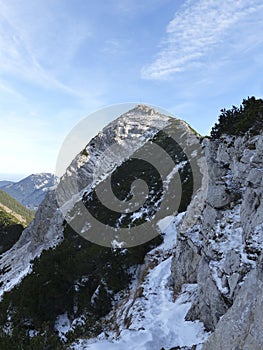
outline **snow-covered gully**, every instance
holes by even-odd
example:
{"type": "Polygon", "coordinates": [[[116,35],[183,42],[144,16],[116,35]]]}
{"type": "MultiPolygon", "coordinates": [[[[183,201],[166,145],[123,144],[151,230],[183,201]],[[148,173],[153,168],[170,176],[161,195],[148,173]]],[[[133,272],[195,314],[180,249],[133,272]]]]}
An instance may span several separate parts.
{"type": "Polygon", "coordinates": [[[197,287],[195,284],[188,284],[184,285],[180,294],[175,299],[170,280],[171,272],[172,251],[176,243],[176,228],[179,224],[182,215],[179,215],[177,219],[172,220],[167,227],[167,222],[171,221],[171,217],[165,219],[160,223],[160,227],[164,234],[164,241],[162,245],[154,249],[146,256],[145,263],[130,288],[129,295],[127,299],[117,302],[114,311],[108,318],[115,327],[116,331],[103,332],[100,336],[95,339],[85,340],[80,340],[73,345],[72,349],[78,350],[83,349],[102,350],[106,349],[123,350],[150,350],[170,349],[178,346],[191,348],[195,344],[197,350],[201,349],[209,334],[205,331],[202,323],[198,321],[193,322],[185,321],[185,317],[192,303],[197,287]]]}

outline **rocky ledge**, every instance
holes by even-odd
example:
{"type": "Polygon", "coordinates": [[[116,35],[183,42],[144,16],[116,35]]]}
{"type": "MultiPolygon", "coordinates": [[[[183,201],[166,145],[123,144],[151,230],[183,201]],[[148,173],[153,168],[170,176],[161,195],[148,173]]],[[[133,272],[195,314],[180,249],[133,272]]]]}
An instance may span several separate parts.
{"type": "MultiPolygon", "coordinates": [[[[250,136],[248,132],[244,136],[231,136],[223,135],[218,139],[204,139],[204,144],[209,175],[207,180],[208,192],[205,206],[201,215],[194,226],[190,225],[179,232],[172,264],[172,273],[174,293],[178,295],[184,283],[198,283],[198,290],[195,300],[186,317],[189,320],[202,320],[207,330],[213,332],[202,350],[233,349],[249,349],[258,350],[263,348],[263,299],[262,260],[260,256],[263,239],[263,193],[262,189],[263,181],[263,135],[250,136]]],[[[186,219],[191,217],[194,208],[190,207],[186,213],[186,219]]],[[[198,193],[194,201],[198,202],[198,197],[203,193],[198,193]]]]}

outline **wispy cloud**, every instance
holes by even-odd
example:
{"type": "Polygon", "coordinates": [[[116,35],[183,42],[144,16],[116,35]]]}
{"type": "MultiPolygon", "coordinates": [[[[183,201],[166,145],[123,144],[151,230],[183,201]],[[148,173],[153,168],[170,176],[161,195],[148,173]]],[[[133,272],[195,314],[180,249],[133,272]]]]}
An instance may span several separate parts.
{"type": "Polygon", "coordinates": [[[14,89],[7,83],[3,80],[0,79],[0,91],[4,93],[8,93],[7,94],[15,96],[16,98],[23,99],[23,96],[14,89]]]}
{"type": "Polygon", "coordinates": [[[256,20],[262,23],[263,11],[263,7],[262,0],[224,0],[220,1],[216,0],[187,0],[168,25],[166,29],[166,37],[161,44],[161,49],[153,63],[146,65],[141,72],[143,78],[148,79],[168,79],[176,73],[182,72],[192,67],[202,60],[203,57],[219,47],[224,48],[226,41],[230,39],[233,35],[242,42],[243,49],[245,41],[249,45],[258,44],[263,42],[263,38],[260,33],[254,33],[249,38],[243,37],[242,25],[256,16],[256,20]]]}
{"type": "Polygon", "coordinates": [[[0,73],[3,75],[13,76],[49,89],[57,89],[63,91],[72,95],[81,96],[81,92],[63,81],[62,77],[68,69],[75,54],[83,42],[88,38],[90,34],[86,25],[74,21],[67,16],[62,14],[58,15],[53,13],[48,6],[41,7],[41,1],[37,2],[40,8],[37,12],[35,7],[31,4],[22,2],[14,4],[13,1],[5,2],[0,0],[1,11],[0,16],[0,73]]]}

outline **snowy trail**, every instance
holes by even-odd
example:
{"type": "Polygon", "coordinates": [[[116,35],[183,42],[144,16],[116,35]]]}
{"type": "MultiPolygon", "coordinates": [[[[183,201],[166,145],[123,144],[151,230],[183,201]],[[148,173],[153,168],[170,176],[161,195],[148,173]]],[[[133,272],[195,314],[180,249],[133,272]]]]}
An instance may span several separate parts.
{"type": "Polygon", "coordinates": [[[173,299],[173,290],[169,287],[170,281],[172,256],[171,255],[176,239],[175,224],[173,221],[165,230],[166,234],[164,243],[149,253],[149,257],[156,258],[157,252],[161,255],[158,264],[149,270],[140,286],[141,290],[140,296],[137,297],[133,303],[129,302],[123,307],[124,309],[116,316],[120,318],[116,320],[120,327],[120,334],[110,333],[108,338],[102,333],[97,339],[81,340],[72,348],[78,350],[82,349],[101,350],[159,350],[162,348],[168,349],[178,346],[188,346],[197,345],[197,350],[201,349],[209,334],[204,331],[203,324],[198,321],[193,322],[185,321],[185,317],[192,303],[196,290],[197,286],[192,284],[184,285],[181,293],[175,301],[173,299]],[[123,322],[123,314],[129,321],[128,325],[123,322]]]}
{"type": "MultiPolygon", "coordinates": [[[[130,311],[132,318],[132,322],[129,331],[125,331],[121,333],[120,340],[126,333],[129,338],[134,330],[145,336],[141,345],[141,349],[149,350],[152,349],[160,349],[164,347],[170,348],[176,346],[190,346],[201,343],[205,340],[205,336],[202,324],[199,322],[188,322],[184,320],[186,314],[190,307],[196,289],[196,285],[186,285],[182,293],[177,300],[173,303],[173,292],[169,288],[170,268],[172,258],[170,257],[154,268],[148,275],[143,285],[144,290],[143,294],[148,297],[143,296],[136,301],[130,311]],[[141,317],[143,312],[145,317],[141,317]],[[147,331],[142,331],[143,328],[147,331]]],[[[135,349],[134,344],[131,340],[129,349],[135,349]]]]}

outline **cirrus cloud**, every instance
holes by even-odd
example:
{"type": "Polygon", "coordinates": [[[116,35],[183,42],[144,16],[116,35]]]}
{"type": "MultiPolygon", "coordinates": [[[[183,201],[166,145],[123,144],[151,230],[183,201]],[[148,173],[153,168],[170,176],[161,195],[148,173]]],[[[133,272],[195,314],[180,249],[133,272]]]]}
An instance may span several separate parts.
{"type": "MultiPolygon", "coordinates": [[[[223,49],[226,42],[231,41],[231,36],[234,36],[243,43],[242,47],[246,47],[246,39],[248,45],[252,45],[251,40],[258,44],[259,34],[254,32],[249,38],[243,37],[244,32],[243,27],[251,22],[254,26],[262,22],[263,10],[263,5],[261,0],[225,0],[221,1],[215,0],[187,0],[168,25],[166,29],[166,38],[162,41],[160,50],[153,62],[143,67],[141,74],[143,79],[168,79],[176,73],[185,71],[195,65],[206,55],[219,48],[223,49]]],[[[259,42],[263,42],[262,36],[259,42]]]]}

